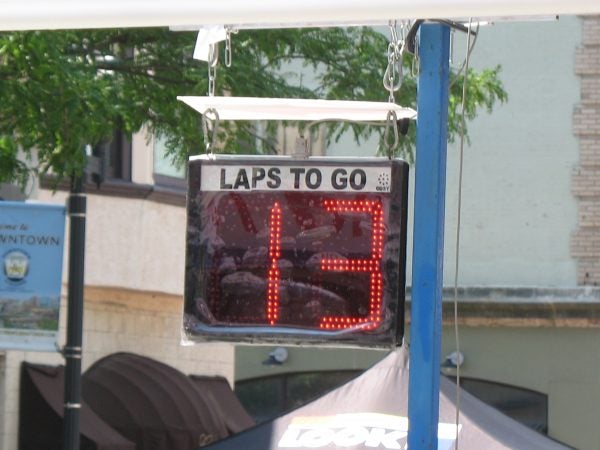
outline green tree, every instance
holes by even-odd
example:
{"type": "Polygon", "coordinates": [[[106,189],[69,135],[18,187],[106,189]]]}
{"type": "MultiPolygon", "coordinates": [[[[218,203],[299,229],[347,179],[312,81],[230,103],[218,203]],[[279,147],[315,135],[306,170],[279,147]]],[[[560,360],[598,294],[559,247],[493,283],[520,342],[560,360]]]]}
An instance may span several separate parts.
{"type": "MultiPolygon", "coordinates": [[[[207,88],[207,64],[191,58],[197,33],[171,31],[163,28],[101,30],[12,32],[0,34],[0,182],[17,182],[24,185],[32,171],[38,174],[51,171],[60,178],[81,172],[85,162],[82,149],[86,144],[95,145],[109,138],[117,127],[128,133],[137,132],[144,124],[154,133],[165,137],[168,149],[175,160],[181,162],[204,148],[199,114],[177,100],[176,95],[205,95],[207,88]]],[[[370,28],[242,31],[233,37],[233,64],[228,68],[219,65],[216,93],[237,96],[321,98],[386,101],[388,94],[382,86],[382,77],[387,64],[387,38],[370,28]],[[307,87],[285,72],[286,62],[299,59],[307,67],[315,68],[316,86],[307,87]]],[[[479,108],[491,109],[496,101],[504,101],[506,97],[496,69],[481,72],[469,71],[467,117],[474,117],[479,108]]],[[[248,151],[243,142],[254,142],[254,128],[251,123],[221,123],[220,148],[232,152],[248,151]]],[[[454,136],[462,125],[457,112],[462,84],[458,81],[451,89],[449,136],[454,136]]],[[[414,107],[416,100],[416,80],[406,76],[396,96],[396,103],[414,107]]],[[[414,135],[413,128],[398,150],[410,158],[414,135]]],[[[373,127],[352,126],[357,139],[363,139],[374,131],[373,127]]],[[[334,140],[350,125],[334,124],[330,129],[329,137],[334,140]]],[[[413,58],[406,54],[403,61],[405,73],[409,73],[413,58]]]]}

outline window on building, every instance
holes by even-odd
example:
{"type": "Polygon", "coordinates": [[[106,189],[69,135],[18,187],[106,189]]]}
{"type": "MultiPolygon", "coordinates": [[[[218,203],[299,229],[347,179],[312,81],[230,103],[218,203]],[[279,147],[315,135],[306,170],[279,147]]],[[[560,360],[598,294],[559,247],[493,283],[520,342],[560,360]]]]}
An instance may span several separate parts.
{"type": "MultiPolygon", "coordinates": [[[[257,378],[236,382],[235,393],[248,412],[257,423],[265,422],[305,404],[317,398],[357,376],[362,371],[349,370],[345,371],[326,371],[291,373],[257,378]]],[[[509,385],[482,380],[461,377],[461,386],[468,392],[487,404],[526,426],[544,434],[548,433],[548,402],[547,395],[538,392],[509,385]]]]}
{"type": "Polygon", "coordinates": [[[164,137],[156,136],[153,141],[153,154],[154,158],[153,169],[155,184],[176,188],[185,188],[186,168],[184,167],[179,167],[173,163],[171,156],[167,155],[165,140],[164,137]]]}
{"type": "Polygon", "coordinates": [[[243,405],[257,423],[268,421],[286,412],[308,403],[357,376],[361,372],[354,370],[346,370],[342,371],[321,371],[283,374],[240,381],[235,384],[235,392],[243,405]]]}
{"type": "Polygon", "coordinates": [[[461,386],[463,389],[487,404],[492,406],[513,419],[541,433],[548,434],[548,400],[547,395],[538,392],[509,385],[482,380],[461,377],[461,386]]]}
{"type": "Polygon", "coordinates": [[[131,137],[125,133],[120,129],[116,129],[113,134],[111,139],[98,145],[92,149],[93,156],[100,156],[104,155],[105,161],[105,179],[109,180],[112,179],[131,181],[131,172],[132,150],[131,137]]]}

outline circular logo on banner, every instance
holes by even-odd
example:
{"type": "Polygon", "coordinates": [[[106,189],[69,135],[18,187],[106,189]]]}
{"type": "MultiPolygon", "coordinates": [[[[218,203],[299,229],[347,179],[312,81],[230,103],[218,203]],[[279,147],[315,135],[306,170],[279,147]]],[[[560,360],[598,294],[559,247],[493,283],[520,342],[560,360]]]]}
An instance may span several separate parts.
{"type": "Polygon", "coordinates": [[[16,284],[23,282],[27,275],[29,270],[29,263],[30,259],[28,254],[21,250],[11,250],[4,255],[4,262],[3,266],[5,275],[8,280],[9,281],[16,284]]]}

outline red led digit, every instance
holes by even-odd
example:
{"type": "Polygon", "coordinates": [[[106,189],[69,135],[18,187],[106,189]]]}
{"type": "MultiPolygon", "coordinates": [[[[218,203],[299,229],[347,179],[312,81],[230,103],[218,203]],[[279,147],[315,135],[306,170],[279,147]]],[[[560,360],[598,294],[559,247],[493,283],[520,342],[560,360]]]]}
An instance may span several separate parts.
{"type": "Polygon", "coordinates": [[[340,329],[352,327],[359,327],[365,329],[374,329],[381,323],[382,319],[383,278],[381,268],[381,261],[383,254],[384,226],[383,210],[381,202],[366,200],[352,200],[348,201],[338,200],[324,200],[323,205],[328,212],[355,213],[369,213],[372,218],[372,224],[371,257],[367,259],[350,259],[346,260],[336,259],[321,259],[321,270],[326,271],[351,272],[361,272],[370,274],[369,293],[369,305],[367,317],[341,317],[329,316],[321,318],[320,327],[326,329],[340,329]]]}
{"type": "Polygon", "coordinates": [[[267,285],[267,319],[270,325],[274,325],[277,321],[278,315],[280,292],[280,277],[279,260],[281,256],[281,209],[279,203],[275,202],[270,212],[269,227],[269,257],[270,265],[268,270],[267,285]]]}

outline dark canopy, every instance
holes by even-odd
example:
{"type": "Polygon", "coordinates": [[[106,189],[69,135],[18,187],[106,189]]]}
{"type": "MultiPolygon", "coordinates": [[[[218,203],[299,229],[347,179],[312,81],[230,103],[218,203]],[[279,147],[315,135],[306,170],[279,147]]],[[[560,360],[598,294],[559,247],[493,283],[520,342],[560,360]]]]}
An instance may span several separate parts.
{"type": "MultiPolygon", "coordinates": [[[[352,449],[356,450],[385,449],[405,449],[407,435],[408,351],[402,347],[355,379],[313,402],[276,419],[211,445],[207,450],[233,450],[320,449],[352,449]]],[[[503,449],[522,450],[563,450],[568,448],[526,427],[495,410],[462,390],[459,432],[459,448],[466,450],[499,450],[503,449]]],[[[454,402],[456,386],[451,382],[442,378],[440,397],[440,423],[438,431],[439,450],[450,450],[453,446],[456,435],[454,402]]]]}
{"type": "Polygon", "coordinates": [[[211,397],[215,404],[219,405],[226,426],[231,435],[237,433],[256,425],[254,421],[245,409],[238,399],[225,378],[220,376],[211,376],[189,375],[196,387],[200,391],[211,397]]]}
{"type": "MultiPolygon", "coordinates": [[[[82,376],[81,443],[81,450],[191,450],[252,426],[254,422],[238,401],[224,377],[187,376],[172,367],[143,356],[127,353],[116,353],[98,361],[82,376]]],[[[64,367],[23,363],[21,380],[19,450],[55,450],[61,448],[63,406],[64,398],[64,367]]]]}
{"type": "MultiPolygon", "coordinates": [[[[64,366],[47,366],[23,362],[21,370],[21,384],[19,430],[19,450],[53,450],[62,448],[62,424],[64,397],[64,366]]],[[[94,413],[87,404],[83,401],[80,416],[81,450],[135,450],[135,444],[119,434],[94,413]]]]}
{"type": "Polygon", "coordinates": [[[97,361],[83,376],[82,391],[84,399],[97,414],[121,434],[136,443],[138,449],[149,450],[186,450],[198,447],[228,436],[229,432],[219,402],[222,400],[199,387],[188,377],[174,368],[152,359],[131,353],[115,353],[97,361]]]}

